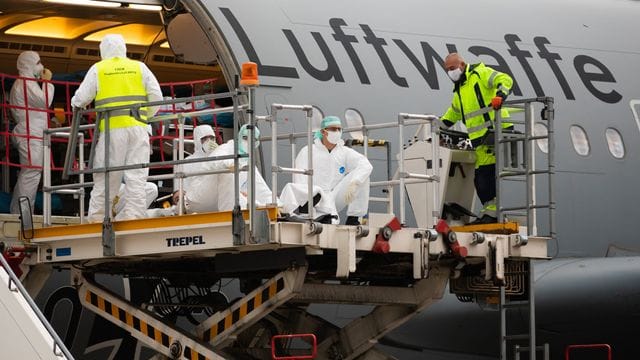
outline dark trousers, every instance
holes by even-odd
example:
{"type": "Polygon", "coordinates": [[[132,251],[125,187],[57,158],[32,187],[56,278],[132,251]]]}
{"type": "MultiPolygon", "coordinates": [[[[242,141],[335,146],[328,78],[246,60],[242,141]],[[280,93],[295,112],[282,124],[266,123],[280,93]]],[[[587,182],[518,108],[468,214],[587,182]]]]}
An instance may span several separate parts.
{"type": "Polygon", "coordinates": [[[482,203],[484,204],[488,201],[493,200],[496,196],[496,168],[495,164],[479,166],[475,171],[474,176],[474,183],[476,191],[482,203]]]}

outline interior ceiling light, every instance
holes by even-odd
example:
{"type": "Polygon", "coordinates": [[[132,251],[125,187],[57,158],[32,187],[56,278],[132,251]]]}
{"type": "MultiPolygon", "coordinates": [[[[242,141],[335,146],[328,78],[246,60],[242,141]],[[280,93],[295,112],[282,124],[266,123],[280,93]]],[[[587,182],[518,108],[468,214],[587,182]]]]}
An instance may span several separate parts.
{"type": "Polygon", "coordinates": [[[112,27],[121,24],[120,22],[73,18],[59,17],[47,17],[21,23],[6,30],[4,34],[15,35],[30,36],[52,38],[73,39],[87,33],[100,30],[106,27],[112,27]]]}
{"type": "Polygon", "coordinates": [[[162,26],[142,24],[127,24],[114,27],[107,29],[98,31],[89,35],[84,38],[85,41],[101,41],[104,36],[108,34],[120,34],[124,37],[126,44],[147,46],[153,43],[161,40],[165,37],[162,26]]]}
{"type": "Polygon", "coordinates": [[[150,11],[154,11],[158,12],[162,10],[162,7],[157,5],[152,5],[138,4],[128,3],[128,8],[132,9],[150,11]]]}
{"type": "Polygon", "coordinates": [[[70,5],[89,6],[100,7],[117,8],[122,6],[119,2],[97,1],[91,0],[43,0],[46,2],[66,4],[70,5]]]}

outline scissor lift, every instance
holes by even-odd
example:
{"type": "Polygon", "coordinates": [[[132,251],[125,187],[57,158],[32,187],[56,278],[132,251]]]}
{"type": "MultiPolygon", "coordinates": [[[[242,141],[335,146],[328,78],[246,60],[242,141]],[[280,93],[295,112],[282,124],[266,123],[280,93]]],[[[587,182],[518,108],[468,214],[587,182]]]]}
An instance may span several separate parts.
{"type": "MultiPolygon", "coordinates": [[[[418,228],[403,228],[392,233],[388,241],[390,251],[384,255],[391,263],[380,263],[380,255],[372,252],[377,236],[394,215],[372,214],[368,228],[364,227],[307,223],[278,222],[274,208],[264,210],[269,214],[270,241],[256,244],[234,245],[230,212],[184,215],[166,218],[114,222],[115,256],[103,256],[101,224],[83,224],[35,229],[31,243],[38,249],[37,258],[38,263],[81,264],[73,277],[84,305],[104,318],[125,329],[160,353],[175,357],[179,349],[182,359],[225,358],[224,349],[233,348],[232,340],[240,333],[272,312],[290,326],[295,319],[296,332],[326,333],[318,338],[318,358],[330,358],[330,354],[337,352],[350,359],[373,349],[373,342],[441,298],[448,280],[459,261],[490,264],[498,277],[503,277],[504,259],[547,258],[546,239],[530,237],[525,247],[520,241],[520,235],[484,234],[484,241],[478,242],[478,233],[457,233],[457,243],[468,250],[465,257],[453,256],[447,239],[431,230],[418,228]],[[189,333],[177,329],[152,313],[127,302],[108,290],[101,288],[92,281],[93,275],[101,272],[124,275],[141,274],[148,271],[159,277],[168,276],[173,272],[176,261],[192,264],[192,271],[200,274],[207,268],[212,279],[222,276],[242,278],[248,274],[258,274],[267,280],[225,310],[218,311],[189,333]],[[340,330],[304,310],[304,306],[312,303],[342,303],[375,305],[375,310],[340,330]],[[369,285],[356,284],[366,280],[369,285]],[[389,269],[380,269],[381,264],[389,269]]],[[[245,349],[256,352],[261,349],[245,349]]]]}
{"type": "MultiPolygon", "coordinates": [[[[32,264],[51,264],[72,269],[72,281],[84,306],[130,333],[163,356],[182,359],[208,359],[233,358],[241,354],[263,359],[271,356],[267,334],[298,333],[314,334],[317,340],[317,357],[322,359],[389,358],[374,347],[375,341],[440,299],[451,276],[459,277],[465,265],[484,266],[487,279],[505,282],[505,261],[520,263],[547,258],[547,237],[527,236],[517,227],[495,233],[488,229],[449,228],[434,210],[427,213],[433,227],[404,227],[404,184],[420,182],[437,183],[441,181],[439,161],[424,173],[401,172],[401,180],[387,182],[388,186],[400,185],[400,221],[392,214],[370,214],[368,224],[359,226],[321,224],[314,221],[311,213],[303,222],[281,221],[274,206],[258,209],[250,198],[248,210],[183,215],[113,222],[107,216],[104,223],[55,226],[34,229],[28,245],[38,250],[32,264]],[[230,304],[213,298],[213,291],[200,298],[177,297],[172,303],[135,304],[100,286],[94,279],[100,273],[159,281],[158,287],[167,281],[186,288],[194,284],[210,288],[224,279],[239,279],[243,296],[230,304]],[[373,311],[340,328],[306,311],[308,306],[316,303],[373,305],[373,311]],[[193,329],[179,328],[170,316],[162,313],[161,308],[215,309],[193,329]]],[[[404,126],[425,123],[436,138],[431,146],[438,159],[437,131],[432,131],[436,116],[400,114],[397,122],[401,144],[404,126]]],[[[271,141],[276,142],[276,111],[284,109],[304,111],[311,125],[311,106],[273,104],[271,116],[264,117],[273,125],[271,141]]],[[[237,91],[233,93],[236,128],[240,109],[252,109],[253,93],[237,91]],[[237,98],[247,95],[249,106],[240,106],[237,98]]],[[[272,167],[273,180],[277,183],[276,172],[298,172],[312,177],[311,170],[279,167],[274,156],[272,167]]],[[[436,186],[431,186],[433,209],[443,197],[436,186]]],[[[256,160],[249,153],[249,179],[256,160]]],[[[75,139],[79,126],[75,124],[70,139],[75,139]]],[[[239,154],[234,154],[237,180],[239,154]]],[[[256,123],[252,112],[248,112],[250,125],[256,123]]],[[[71,163],[74,154],[67,152],[67,163],[71,163]]],[[[305,136],[311,142],[310,125],[305,136]]],[[[58,189],[47,184],[45,191],[58,189]]],[[[179,160],[164,165],[181,164],[179,160]]],[[[221,110],[211,109],[197,114],[221,110]]],[[[94,172],[110,169],[89,169],[94,172]]],[[[511,225],[499,224],[502,229],[511,225]]]]}

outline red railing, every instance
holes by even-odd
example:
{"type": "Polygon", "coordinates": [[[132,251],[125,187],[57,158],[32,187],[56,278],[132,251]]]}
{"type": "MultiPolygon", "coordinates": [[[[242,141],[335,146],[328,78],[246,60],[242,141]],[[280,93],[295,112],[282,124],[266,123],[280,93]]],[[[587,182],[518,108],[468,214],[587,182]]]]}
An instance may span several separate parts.
{"type": "Polygon", "coordinates": [[[610,345],[608,344],[576,344],[574,345],[568,345],[565,350],[565,360],[570,360],[570,354],[572,350],[577,349],[605,349],[607,352],[607,360],[612,360],[612,350],[610,345]]]}
{"type": "MultiPolygon", "coordinates": [[[[46,128],[62,126],[69,126],[72,116],[72,108],[70,100],[78,86],[79,82],[59,81],[45,81],[4,74],[0,74],[0,85],[2,92],[0,128],[1,149],[0,158],[0,165],[6,165],[17,168],[27,167],[32,168],[42,168],[41,164],[33,164],[31,160],[31,149],[28,150],[28,164],[21,164],[16,156],[17,152],[14,143],[16,137],[42,141],[42,136],[33,135],[30,129],[30,114],[41,112],[47,113],[47,120],[46,128]],[[27,85],[31,82],[37,83],[40,88],[43,83],[52,83],[55,88],[54,94],[49,94],[48,86],[44,87],[46,99],[52,98],[52,105],[44,108],[29,104],[27,93],[27,85]],[[25,100],[24,106],[12,105],[10,101],[10,85],[19,80],[24,80],[20,96],[25,100]],[[26,134],[14,134],[12,131],[16,124],[14,117],[20,112],[26,116],[25,126],[26,134]]],[[[216,79],[206,79],[193,81],[161,83],[161,87],[166,98],[187,97],[206,94],[214,92],[216,79]]],[[[153,148],[160,149],[159,156],[161,162],[169,159],[171,151],[165,151],[165,145],[172,143],[173,139],[177,138],[177,120],[172,125],[162,124],[153,125],[150,140],[153,148]]],[[[61,172],[63,165],[63,156],[68,140],[64,138],[54,137],[52,141],[51,152],[52,170],[61,172]]],[[[161,107],[159,113],[174,113],[192,111],[216,105],[212,104],[189,103],[191,104],[174,104],[161,107]]],[[[94,133],[90,130],[84,140],[86,144],[91,143],[94,133]]],[[[220,134],[217,124],[217,116],[213,115],[212,125],[216,128],[216,134],[220,134]]],[[[189,124],[195,126],[201,121],[197,118],[193,118],[189,124]]],[[[88,124],[94,122],[93,115],[87,119],[88,124]]]]}
{"type": "Polygon", "coordinates": [[[317,340],[315,334],[290,334],[288,335],[276,335],[271,338],[272,360],[293,360],[314,359],[317,354],[317,340]],[[311,345],[311,349],[302,349],[311,351],[311,354],[289,355],[277,354],[277,342],[285,340],[285,341],[289,342],[294,339],[299,339],[311,345]]]}

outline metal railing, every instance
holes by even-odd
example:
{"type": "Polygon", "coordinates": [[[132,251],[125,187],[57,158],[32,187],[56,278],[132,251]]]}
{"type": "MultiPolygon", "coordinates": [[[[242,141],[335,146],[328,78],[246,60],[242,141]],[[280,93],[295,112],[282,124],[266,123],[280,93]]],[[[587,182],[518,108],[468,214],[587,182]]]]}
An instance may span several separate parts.
{"type": "Polygon", "coordinates": [[[538,216],[537,211],[541,209],[548,209],[548,219],[549,233],[545,235],[555,240],[555,204],[553,184],[553,177],[555,173],[554,156],[555,149],[554,142],[554,101],[552,97],[539,97],[505,102],[503,106],[521,106],[524,111],[524,120],[503,119],[500,111],[495,111],[495,136],[494,140],[496,163],[496,201],[498,222],[502,222],[508,214],[517,214],[524,211],[527,216],[527,236],[538,236],[538,216]],[[525,204],[506,207],[503,203],[502,181],[523,177],[526,189],[525,204]],[[536,135],[534,129],[536,121],[534,114],[534,103],[543,103],[542,118],[537,121],[546,121],[547,135],[536,135]],[[536,143],[540,140],[547,140],[548,146],[546,168],[539,168],[536,162],[536,143]],[[537,175],[547,175],[547,203],[540,203],[537,194],[537,187],[538,183],[536,179],[537,175]],[[524,126],[524,133],[506,133],[502,126],[503,122],[524,126]],[[520,147],[523,151],[520,159],[519,152],[520,147]]]}
{"type": "MultiPolygon", "coordinates": [[[[250,150],[248,155],[238,155],[238,141],[234,142],[234,155],[212,156],[193,159],[184,159],[184,120],[191,117],[223,113],[234,111],[234,138],[236,138],[240,115],[250,112],[251,105],[244,105],[238,104],[238,97],[248,95],[252,90],[247,91],[236,90],[232,92],[212,94],[127,105],[111,107],[107,109],[76,109],[70,127],[50,129],[46,131],[49,137],[53,136],[68,137],[69,142],[65,156],[65,164],[63,170],[63,180],[72,175],[79,175],[80,183],[67,184],[50,186],[50,166],[45,168],[45,198],[44,215],[47,220],[44,225],[51,225],[50,195],[54,192],[78,193],[84,202],[84,188],[94,186],[93,182],[84,182],[84,174],[105,173],[142,168],[181,165],[191,163],[234,159],[234,170],[225,169],[206,171],[191,174],[185,174],[181,171],[171,174],[151,176],[147,179],[178,179],[178,189],[182,190],[182,181],[185,177],[233,172],[235,176],[235,208],[239,209],[239,194],[238,175],[241,170],[238,162],[240,158],[247,158],[251,164],[255,164],[254,152],[250,150]],[[233,98],[233,107],[213,108],[162,115],[152,117],[147,120],[148,124],[173,120],[178,120],[178,136],[176,140],[178,145],[177,157],[170,161],[149,162],[111,166],[109,159],[109,122],[110,114],[126,110],[136,114],[141,107],[149,107],[201,100],[213,100],[223,98],[233,98]],[[98,113],[97,118],[103,118],[105,130],[100,136],[104,136],[105,149],[104,154],[104,166],[100,168],[85,167],[82,131],[93,130],[97,135],[99,122],[95,124],[80,125],[81,120],[85,114],[98,113]],[[75,148],[78,144],[80,160],[78,169],[72,169],[75,158],[75,148]]],[[[114,243],[113,232],[110,225],[112,214],[110,207],[110,201],[105,201],[105,215],[103,223],[103,243],[105,255],[114,255],[114,243]]],[[[97,136],[93,137],[88,163],[93,164],[97,136]]],[[[252,216],[255,209],[255,202],[252,195],[247,205],[252,216]]],[[[105,175],[105,199],[109,199],[109,177],[105,175]]],[[[184,201],[181,190],[181,194],[178,206],[179,214],[183,213],[184,201]]],[[[249,166],[250,182],[253,184],[255,175],[249,166]]],[[[80,213],[85,210],[82,203],[80,213]]],[[[249,131],[253,134],[253,128],[249,131]]],[[[253,195],[253,186],[251,191],[253,195]]],[[[250,223],[250,232],[252,228],[250,223]]]]}
{"type": "MultiPolygon", "coordinates": [[[[277,165],[277,140],[286,140],[290,141],[292,157],[291,162],[295,164],[296,145],[295,139],[307,137],[307,144],[313,144],[312,134],[311,113],[312,109],[311,105],[291,105],[273,104],[271,116],[257,118],[272,122],[272,133],[270,137],[262,137],[261,141],[272,141],[271,147],[272,151],[272,188],[277,190],[277,173],[295,173],[304,174],[309,177],[309,194],[308,203],[312,204],[313,165],[312,167],[311,150],[308,155],[309,169],[287,168],[277,165]],[[307,111],[307,131],[287,134],[276,134],[278,129],[274,130],[274,114],[283,109],[307,111]]],[[[432,142],[432,151],[435,157],[439,157],[439,128],[436,124],[439,119],[433,115],[399,113],[397,122],[393,122],[344,128],[343,133],[363,131],[363,145],[365,155],[368,150],[368,133],[373,130],[393,128],[399,128],[398,137],[398,144],[404,144],[404,130],[405,126],[428,125],[426,136],[435,138],[432,142]]],[[[383,201],[388,203],[388,212],[393,213],[393,186],[400,186],[400,217],[401,223],[405,224],[404,196],[406,191],[404,185],[413,183],[434,182],[439,183],[440,161],[432,162],[435,164],[427,174],[408,173],[404,171],[404,158],[401,150],[399,165],[399,179],[391,179],[384,181],[371,182],[370,187],[388,187],[388,198],[372,198],[376,201],[383,201]]],[[[438,186],[434,186],[432,199],[437,209],[439,201],[438,186]]],[[[433,214],[436,218],[440,215],[438,214],[433,214]]]]}
{"type": "MultiPolygon", "coordinates": [[[[296,173],[306,175],[308,180],[307,198],[308,210],[308,220],[314,221],[315,210],[313,206],[313,148],[312,119],[313,109],[311,105],[288,105],[275,103],[271,105],[271,114],[264,119],[271,122],[271,140],[276,139],[275,141],[271,141],[271,151],[272,163],[271,170],[273,195],[272,200],[274,204],[277,202],[276,194],[278,182],[278,173],[296,173]],[[306,115],[307,130],[304,134],[307,140],[307,160],[308,168],[304,169],[293,168],[287,168],[278,166],[277,148],[277,140],[279,138],[277,132],[277,116],[278,112],[284,110],[303,111],[306,115]]],[[[295,144],[292,140],[292,166],[295,166],[295,144]]],[[[286,136],[295,140],[295,136],[286,136]]]]}
{"type": "Polygon", "coordinates": [[[65,345],[46,318],[37,306],[13,271],[10,267],[3,254],[0,254],[0,263],[9,277],[8,284],[7,284],[10,291],[14,292],[18,291],[27,303],[47,332],[51,337],[53,341],[53,348],[52,350],[55,356],[64,356],[66,359],[73,360],[73,357],[65,345]],[[16,287],[12,289],[12,283],[16,287]]]}

